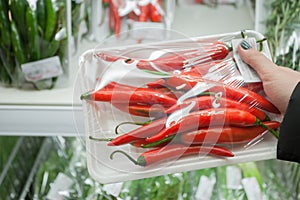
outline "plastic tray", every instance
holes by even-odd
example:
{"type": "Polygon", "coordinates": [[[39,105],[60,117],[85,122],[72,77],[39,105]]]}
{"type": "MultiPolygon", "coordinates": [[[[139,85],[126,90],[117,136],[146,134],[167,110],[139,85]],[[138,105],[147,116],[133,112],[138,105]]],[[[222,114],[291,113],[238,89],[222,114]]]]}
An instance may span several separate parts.
{"type": "MultiPolygon", "coordinates": [[[[119,182],[136,179],[140,179],[149,177],[178,172],[200,169],[245,162],[263,160],[275,158],[276,154],[276,139],[270,134],[265,135],[262,141],[247,148],[243,146],[235,146],[230,149],[236,156],[229,158],[206,156],[192,156],[178,159],[175,161],[166,162],[159,164],[152,165],[144,167],[138,166],[129,161],[125,156],[115,154],[113,161],[109,156],[115,149],[121,149],[127,152],[132,156],[136,158],[145,150],[132,147],[129,145],[125,145],[117,147],[107,146],[105,142],[93,141],[87,137],[92,136],[100,138],[111,137],[115,136],[114,128],[118,123],[128,120],[128,116],[120,111],[114,110],[112,112],[111,108],[106,107],[106,103],[94,105],[83,101],[83,107],[85,122],[86,135],[87,163],[89,172],[93,178],[102,183],[108,183],[119,182]]],[[[102,72],[101,63],[94,55],[96,50],[92,49],[84,53],[80,58],[80,66],[79,81],[81,81],[82,93],[87,91],[95,87],[95,81],[102,72]]],[[[172,44],[181,43],[187,44],[194,41],[208,41],[215,40],[227,37],[241,37],[241,32],[227,33],[202,37],[198,37],[180,40],[161,42],[152,45],[167,45],[171,46],[172,44]]],[[[264,38],[261,34],[252,30],[248,30],[244,32],[250,37],[254,37],[258,40],[264,38]]],[[[269,54],[269,50],[266,42],[263,42],[265,53],[269,54]]],[[[120,48],[125,51],[130,46],[120,48]]],[[[142,48],[142,44],[136,47],[142,48]]],[[[135,121],[142,121],[136,118],[135,121]]]]}

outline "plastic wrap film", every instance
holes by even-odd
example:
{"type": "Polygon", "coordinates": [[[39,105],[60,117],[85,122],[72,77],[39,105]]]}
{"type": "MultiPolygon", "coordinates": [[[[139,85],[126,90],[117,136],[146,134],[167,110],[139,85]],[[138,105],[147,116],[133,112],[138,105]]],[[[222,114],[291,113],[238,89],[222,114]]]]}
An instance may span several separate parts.
{"type": "Polygon", "coordinates": [[[1,8],[1,31],[0,38],[1,42],[0,51],[0,80],[2,85],[15,87],[23,89],[36,89],[40,90],[53,88],[57,82],[64,84],[67,81],[58,81],[58,77],[67,77],[61,80],[67,79],[68,71],[68,26],[67,19],[68,21],[67,11],[69,7],[67,1],[63,0],[58,0],[16,1],[18,0],[6,1],[2,0],[0,4],[1,8]]]}
{"type": "Polygon", "coordinates": [[[81,98],[85,115],[85,124],[87,136],[88,166],[92,176],[101,182],[121,180],[136,179],[182,171],[242,162],[271,158],[275,156],[276,144],[281,117],[280,113],[276,107],[266,98],[259,78],[254,71],[241,60],[237,52],[237,46],[244,39],[267,56],[270,56],[267,44],[262,35],[253,31],[243,31],[212,36],[162,42],[123,46],[119,48],[97,48],[83,54],[80,61],[81,68],[79,74],[82,90],[81,98]],[[119,175],[111,177],[114,172],[119,175]]]}

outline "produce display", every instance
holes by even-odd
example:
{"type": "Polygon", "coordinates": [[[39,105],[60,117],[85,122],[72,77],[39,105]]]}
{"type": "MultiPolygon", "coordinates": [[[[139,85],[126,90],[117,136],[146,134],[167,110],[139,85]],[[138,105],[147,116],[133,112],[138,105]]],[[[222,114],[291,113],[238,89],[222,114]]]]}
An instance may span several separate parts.
{"type": "Polygon", "coordinates": [[[13,0],[9,1],[5,0],[1,0],[0,3],[0,61],[0,80],[4,85],[22,88],[33,87],[37,89],[50,89],[54,87],[60,75],[68,72],[67,65],[68,67],[67,47],[68,43],[67,36],[67,22],[66,15],[67,9],[65,0],[42,0],[32,1],[22,0],[24,1],[13,0]],[[47,58],[53,58],[52,63],[48,61],[33,63],[47,58]]]}
{"type": "MultiPolygon", "coordinates": [[[[237,160],[242,151],[247,154],[247,148],[265,142],[276,141],[280,124],[280,111],[265,97],[260,79],[246,80],[243,65],[236,52],[236,42],[243,38],[253,42],[254,46],[268,54],[265,38],[258,37],[255,32],[242,32],[215,36],[191,41],[178,41],[161,44],[152,44],[123,47],[119,49],[104,49],[94,50],[91,55],[83,55],[83,58],[90,58],[82,63],[83,84],[84,88],[81,98],[86,116],[86,128],[89,142],[88,149],[94,157],[90,168],[103,163],[111,170],[123,170],[135,165],[134,171],[145,172],[171,166],[178,166],[177,170],[181,170],[178,164],[187,162],[194,163],[200,158],[209,159],[226,161],[237,156],[237,160]]],[[[269,148],[276,148],[275,144],[269,148]]]]}
{"type": "Polygon", "coordinates": [[[85,151],[84,142],[79,138],[68,138],[54,137],[48,139],[52,141],[52,147],[48,158],[40,162],[38,170],[26,198],[31,199],[60,199],[64,200],[73,199],[117,200],[150,199],[167,199],[178,200],[183,199],[187,200],[200,199],[222,199],[226,200],[237,199],[245,200],[258,199],[297,199],[299,183],[298,184],[295,174],[296,165],[289,165],[286,163],[275,160],[242,163],[238,164],[198,170],[194,170],[187,172],[179,172],[171,174],[136,180],[106,184],[102,184],[91,178],[86,169],[86,155],[89,153],[85,151]],[[283,175],[286,175],[286,181],[283,175]]]}
{"type": "Polygon", "coordinates": [[[265,34],[268,39],[268,41],[274,62],[281,66],[285,66],[298,71],[300,70],[299,66],[300,64],[299,60],[300,60],[299,40],[300,30],[299,24],[300,18],[299,14],[300,10],[300,1],[279,1],[269,0],[264,2],[264,8],[270,13],[263,22],[266,29],[265,34]]]}
{"type": "Polygon", "coordinates": [[[0,171],[2,171],[9,158],[10,155],[13,149],[15,144],[16,144],[18,138],[16,137],[5,137],[5,136],[0,138],[0,145],[3,149],[0,156],[0,171]]]}
{"type": "Polygon", "coordinates": [[[137,1],[127,0],[102,0],[104,10],[105,16],[103,19],[104,21],[107,16],[108,18],[108,22],[109,30],[118,38],[120,37],[120,33],[127,30],[127,26],[132,26],[133,23],[138,22],[139,24],[139,28],[155,27],[159,24],[158,28],[162,28],[166,26],[171,23],[171,19],[168,16],[169,12],[174,12],[167,9],[171,6],[165,4],[172,4],[175,2],[168,0],[141,0],[137,1]]]}
{"type": "Polygon", "coordinates": [[[86,37],[90,30],[90,26],[91,17],[89,14],[92,6],[91,5],[91,0],[72,0],[71,8],[72,34],[72,35],[74,42],[75,49],[73,53],[78,49],[81,43],[83,38],[86,37]]]}

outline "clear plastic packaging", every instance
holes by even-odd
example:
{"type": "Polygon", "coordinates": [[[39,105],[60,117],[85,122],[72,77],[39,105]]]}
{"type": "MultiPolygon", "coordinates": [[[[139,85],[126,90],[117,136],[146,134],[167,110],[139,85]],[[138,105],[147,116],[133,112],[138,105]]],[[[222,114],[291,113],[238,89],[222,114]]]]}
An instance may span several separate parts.
{"type": "Polygon", "coordinates": [[[50,89],[54,87],[58,81],[59,77],[65,77],[60,83],[66,82],[68,71],[68,64],[69,60],[68,51],[68,19],[67,12],[70,7],[67,0],[41,0],[33,1],[25,0],[21,1],[15,0],[11,1],[1,1],[1,31],[0,38],[1,42],[0,49],[0,63],[1,67],[0,80],[5,86],[11,86],[24,89],[30,89],[34,88],[39,90],[44,89],[50,89]]]}
{"type": "Polygon", "coordinates": [[[242,31],[211,36],[136,45],[123,46],[119,48],[98,48],[88,51],[81,56],[79,78],[82,89],[81,96],[85,118],[87,154],[87,161],[90,174],[97,180],[103,183],[116,182],[149,177],[172,173],[231,164],[236,163],[274,158],[276,153],[276,138],[278,134],[277,129],[280,124],[280,115],[278,109],[268,100],[263,92],[262,85],[257,74],[241,61],[236,49],[240,42],[244,39],[270,57],[268,46],[262,35],[254,31],[242,31]]]}

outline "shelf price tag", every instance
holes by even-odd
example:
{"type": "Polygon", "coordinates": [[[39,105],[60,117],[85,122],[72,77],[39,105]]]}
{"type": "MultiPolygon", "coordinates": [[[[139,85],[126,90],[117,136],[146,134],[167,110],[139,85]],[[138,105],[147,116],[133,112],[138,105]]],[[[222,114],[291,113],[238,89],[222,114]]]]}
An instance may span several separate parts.
{"type": "Polygon", "coordinates": [[[241,182],[242,178],[242,174],[241,169],[235,166],[230,166],[226,167],[226,178],[227,188],[230,189],[241,189],[242,187],[241,182]]]}
{"type": "Polygon", "coordinates": [[[54,181],[51,185],[51,187],[47,195],[47,199],[50,200],[60,200],[64,199],[63,194],[62,196],[61,191],[64,191],[70,188],[74,183],[72,179],[66,175],[62,173],[59,173],[54,181]]]}
{"type": "Polygon", "coordinates": [[[58,56],[53,56],[55,57],[52,57],[36,61],[27,63],[21,65],[22,71],[24,74],[26,80],[31,82],[35,82],[41,80],[55,77],[59,76],[63,73],[62,66],[61,64],[58,56]]]}
{"type": "Polygon", "coordinates": [[[204,200],[211,199],[211,198],[213,191],[214,186],[216,182],[216,178],[217,177],[213,176],[208,177],[203,175],[204,176],[201,176],[198,186],[195,197],[198,200],[204,200]]]}
{"type": "Polygon", "coordinates": [[[251,178],[246,178],[242,179],[242,184],[246,193],[248,200],[263,200],[262,193],[259,185],[256,178],[254,177],[249,177],[251,178]]]}

